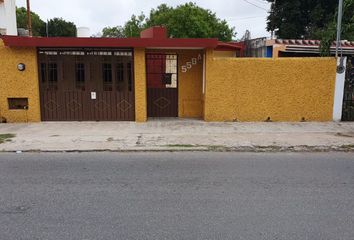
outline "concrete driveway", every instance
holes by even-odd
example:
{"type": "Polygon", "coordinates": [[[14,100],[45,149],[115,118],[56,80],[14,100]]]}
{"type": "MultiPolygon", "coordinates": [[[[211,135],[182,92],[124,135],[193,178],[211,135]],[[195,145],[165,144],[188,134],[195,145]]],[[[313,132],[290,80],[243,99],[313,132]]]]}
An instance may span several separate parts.
{"type": "Polygon", "coordinates": [[[174,120],[152,120],[146,123],[124,122],[51,122],[20,124],[0,124],[0,134],[13,134],[17,136],[0,145],[0,151],[99,151],[106,150],[113,151],[182,150],[213,150],[246,151],[272,151],[337,150],[348,151],[354,149],[354,123],[336,123],[332,122],[326,123],[208,123],[196,120],[174,120]]]}

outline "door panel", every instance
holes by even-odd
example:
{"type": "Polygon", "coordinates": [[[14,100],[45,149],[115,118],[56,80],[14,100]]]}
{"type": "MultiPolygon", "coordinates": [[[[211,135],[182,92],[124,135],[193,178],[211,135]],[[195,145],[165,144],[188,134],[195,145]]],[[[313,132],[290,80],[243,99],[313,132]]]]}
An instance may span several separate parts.
{"type": "Polygon", "coordinates": [[[135,121],[135,115],[132,58],[132,51],[104,50],[99,49],[95,50],[52,50],[40,49],[38,55],[40,78],[41,112],[43,121],[135,121]],[[96,95],[95,100],[90,96],[93,91],[96,95]]]}
{"type": "Polygon", "coordinates": [[[178,117],[178,85],[177,62],[177,54],[162,54],[152,53],[146,55],[147,73],[147,82],[148,92],[147,90],[148,98],[148,117],[178,117]]]}

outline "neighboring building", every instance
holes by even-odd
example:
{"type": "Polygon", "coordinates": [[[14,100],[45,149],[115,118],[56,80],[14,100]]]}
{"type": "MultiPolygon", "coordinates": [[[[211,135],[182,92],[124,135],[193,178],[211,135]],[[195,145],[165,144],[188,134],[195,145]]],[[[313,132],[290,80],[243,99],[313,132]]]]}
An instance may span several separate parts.
{"type": "MultiPolygon", "coordinates": [[[[258,38],[249,40],[239,43],[244,45],[244,57],[259,57],[263,58],[280,57],[320,57],[320,40],[310,40],[288,39],[276,39],[270,40],[266,38],[258,38]]],[[[354,42],[343,40],[341,43],[341,49],[344,56],[354,56],[354,42]]],[[[333,42],[330,50],[332,55],[335,55],[336,46],[336,42],[333,42]]]]}
{"type": "Polygon", "coordinates": [[[244,42],[245,50],[244,56],[247,57],[253,57],[262,58],[266,57],[267,58],[271,58],[273,55],[273,51],[271,46],[267,46],[267,38],[263,37],[265,38],[259,38],[248,40],[247,40],[244,42]]]}
{"type": "MultiPolygon", "coordinates": [[[[317,40],[307,40],[285,39],[276,39],[274,40],[267,40],[265,44],[267,48],[271,48],[273,57],[320,57],[320,45],[321,41],[317,40]]],[[[343,40],[341,43],[341,51],[344,56],[354,56],[354,42],[343,40]]],[[[336,42],[333,42],[330,51],[332,55],[335,55],[336,47],[336,42]]]]}
{"type": "Polygon", "coordinates": [[[0,0],[0,35],[11,35],[15,36],[17,35],[17,31],[16,10],[16,1],[14,0],[0,0]]]}

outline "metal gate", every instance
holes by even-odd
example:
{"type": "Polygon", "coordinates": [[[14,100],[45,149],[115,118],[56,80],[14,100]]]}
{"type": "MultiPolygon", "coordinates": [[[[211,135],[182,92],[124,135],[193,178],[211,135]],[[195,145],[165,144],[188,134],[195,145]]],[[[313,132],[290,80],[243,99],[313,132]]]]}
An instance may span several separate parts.
{"type": "Polygon", "coordinates": [[[135,119],[134,100],[134,91],[132,50],[104,49],[51,49],[45,48],[38,51],[41,110],[42,121],[132,121],[135,119]]]}
{"type": "Polygon", "coordinates": [[[342,121],[354,121],[354,58],[350,58],[348,62],[347,68],[347,72],[346,76],[344,93],[343,108],[343,112],[342,121]]]}
{"type": "Polygon", "coordinates": [[[148,93],[148,117],[178,117],[178,65],[177,54],[170,54],[150,53],[146,55],[147,81],[148,93]]]}

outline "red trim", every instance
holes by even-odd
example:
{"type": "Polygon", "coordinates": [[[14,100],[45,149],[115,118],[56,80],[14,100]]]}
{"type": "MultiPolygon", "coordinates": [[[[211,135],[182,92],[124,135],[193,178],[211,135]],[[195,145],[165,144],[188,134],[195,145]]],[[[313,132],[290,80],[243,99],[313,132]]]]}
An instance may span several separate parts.
{"type": "Polygon", "coordinates": [[[162,39],[166,39],[167,37],[167,29],[165,27],[161,26],[154,26],[156,27],[152,27],[145,30],[141,31],[140,36],[142,38],[149,38],[162,39]]]}
{"type": "Polygon", "coordinates": [[[219,42],[217,47],[214,49],[217,51],[238,51],[240,52],[240,56],[243,57],[243,55],[245,48],[246,47],[244,43],[237,42],[228,42],[230,43],[219,42]]]}
{"type": "Polygon", "coordinates": [[[61,37],[46,38],[38,37],[28,37],[6,36],[1,36],[1,38],[4,42],[5,46],[12,47],[131,47],[154,48],[215,48],[218,46],[218,39],[184,39],[168,38],[164,39],[144,38],[77,38],[67,37],[69,38],[61,37]]]}

